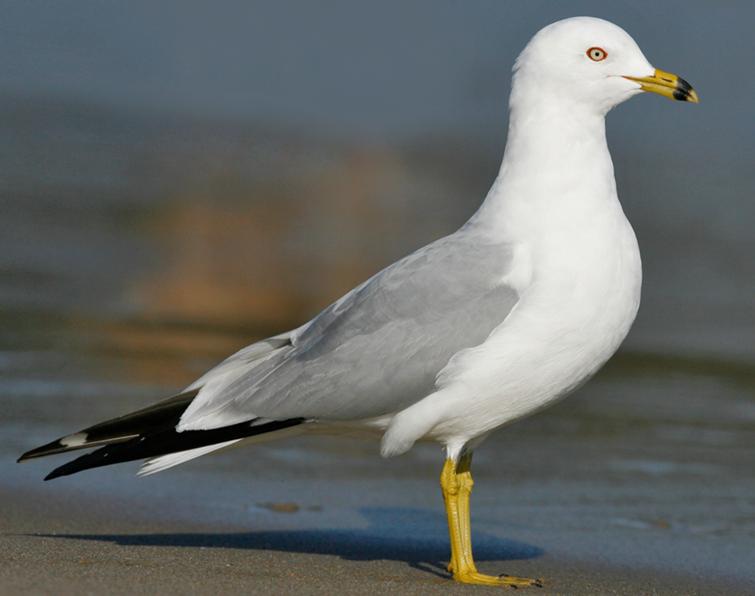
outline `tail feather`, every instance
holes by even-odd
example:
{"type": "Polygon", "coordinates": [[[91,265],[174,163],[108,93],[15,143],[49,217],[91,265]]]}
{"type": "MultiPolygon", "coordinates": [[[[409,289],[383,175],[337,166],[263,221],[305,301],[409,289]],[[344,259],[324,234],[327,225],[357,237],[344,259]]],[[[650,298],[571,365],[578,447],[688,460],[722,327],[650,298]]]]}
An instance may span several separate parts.
{"type": "Polygon", "coordinates": [[[44,480],[49,480],[88,469],[135,460],[152,458],[179,452],[193,450],[225,443],[252,436],[284,429],[306,422],[302,417],[286,420],[261,422],[257,419],[217,429],[177,432],[174,425],[151,432],[146,432],[137,436],[106,445],[90,453],[84,455],[53,470],[44,480]]]}
{"type": "Polygon", "coordinates": [[[129,441],[153,430],[175,426],[183,413],[197,394],[198,388],[172,397],[137,411],[97,424],[24,453],[18,460],[20,462],[39,457],[102,445],[118,443],[129,441]]]}
{"type": "Polygon", "coordinates": [[[243,439],[235,439],[220,443],[173,453],[152,458],[146,461],[141,467],[137,473],[138,476],[146,476],[154,474],[184,463],[188,461],[231,446],[240,442],[243,439]]]}

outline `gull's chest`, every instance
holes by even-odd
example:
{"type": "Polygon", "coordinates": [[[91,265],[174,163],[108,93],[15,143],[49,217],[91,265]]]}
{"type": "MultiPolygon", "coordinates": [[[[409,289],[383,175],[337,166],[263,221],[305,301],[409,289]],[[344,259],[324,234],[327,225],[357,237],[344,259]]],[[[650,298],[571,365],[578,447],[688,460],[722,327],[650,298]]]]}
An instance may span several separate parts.
{"type": "Polygon", "coordinates": [[[516,243],[512,265],[505,281],[517,289],[519,300],[504,322],[496,328],[479,348],[462,353],[451,362],[438,377],[439,387],[459,391],[472,407],[454,423],[452,431],[475,427],[477,434],[523,416],[564,396],[591,376],[610,358],[626,335],[636,315],[640,297],[641,267],[638,248],[631,226],[622,215],[595,228],[598,233],[589,233],[583,228],[583,235],[578,239],[566,228],[516,243]],[[484,420],[474,413],[484,412],[484,420]]]}
{"type": "Polygon", "coordinates": [[[641,265],[639,252],[633,230],[621,212],[607,211],[588,220],[571,225],[544,226],[542,233],[534,237],[529,247],[530,282],[522,297],[522,313],[537,321],[542,333],[552,344],[554,350],[561,352],[571,350],[575,358],[581,353],[586,358],[605,360],[616,350],[631,326],[639,306],[641,281],[641,265]]]}
{"type": "Polygon", "coordinates": [[[634,233],[625,218],[621,215],[596,227],[593,234],[583,227],[579,239],[566,226],[518,243],[507,283],[518,286],[519,301],[504,322],[496,328],[480,347],[457,358],[439,377],[440,386],[459,386],[478,410],[485,412],[485,421],[470,418],[469,425],[490,429],[525,415],[567,394],[597,371],[616,350],[632,325],[639,304],[641,277],[641,265],[634,233]]]}

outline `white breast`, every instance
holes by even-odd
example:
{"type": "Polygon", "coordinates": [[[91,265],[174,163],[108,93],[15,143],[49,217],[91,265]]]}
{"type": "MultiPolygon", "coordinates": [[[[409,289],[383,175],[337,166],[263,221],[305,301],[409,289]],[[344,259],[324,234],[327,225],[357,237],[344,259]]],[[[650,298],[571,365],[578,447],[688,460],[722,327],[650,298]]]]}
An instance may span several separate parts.
{"type": "Polygon", "coordinates": [[[469,439],[533,412],[564,396],[595,373],[616,350],[628,332],[639,306],[641,279],[640,257],[634,233],[616,200],[590,210],[591,221],[577,221],[573,224],[552,213],[541,221],[537,232],[530,230],[530,239],[519,244],[512,281],[528,280],[519,303],[509,316],[490,336],[484,344],[460,356],[439,378],[443,405],[447,405],[443,419],[429,434],[442,441],[469,439]]]}

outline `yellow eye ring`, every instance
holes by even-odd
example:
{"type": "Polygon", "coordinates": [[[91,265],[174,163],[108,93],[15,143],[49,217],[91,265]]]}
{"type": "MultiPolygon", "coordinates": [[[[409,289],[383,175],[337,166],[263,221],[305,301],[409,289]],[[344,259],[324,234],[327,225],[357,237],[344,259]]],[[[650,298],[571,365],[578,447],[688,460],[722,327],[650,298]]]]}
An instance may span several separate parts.
{"type": "Polygon", "coordinates": [[[586,55],[592,60],[598,62],[603,60],[607,58],[607,52],[603,49],[599,47],[591,47],[586,51],[586,55]]]}

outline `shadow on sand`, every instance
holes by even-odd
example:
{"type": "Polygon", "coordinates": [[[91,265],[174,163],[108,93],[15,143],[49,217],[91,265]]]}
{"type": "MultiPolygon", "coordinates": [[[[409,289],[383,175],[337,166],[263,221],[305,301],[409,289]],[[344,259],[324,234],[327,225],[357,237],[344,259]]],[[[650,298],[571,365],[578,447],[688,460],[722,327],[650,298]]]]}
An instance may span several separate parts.
{"type": "MultiPolygon", "coordinates": [[[[152,546],[222,548],[264,550],[337,556],[343,559],[359,561],[380,560],[402,561],[413,567],[438,575],[447,576],[445,568],[449,554],[445,516],[425,510],[402,508],[365,508],[358,511],[369,521],[367,528],[282,530],[229,533],[161,533],[139,534],[77,534],[35,535],[44,537],[111,542],[122,546],[152,546]]],[[[536,558],[543,554],[542,549],[525,543],[504,539],[478,529],[474,533],[475,558],[479,561],[494,560],[499,561],[536,558]]]]}

